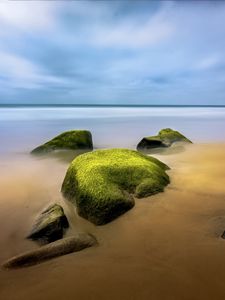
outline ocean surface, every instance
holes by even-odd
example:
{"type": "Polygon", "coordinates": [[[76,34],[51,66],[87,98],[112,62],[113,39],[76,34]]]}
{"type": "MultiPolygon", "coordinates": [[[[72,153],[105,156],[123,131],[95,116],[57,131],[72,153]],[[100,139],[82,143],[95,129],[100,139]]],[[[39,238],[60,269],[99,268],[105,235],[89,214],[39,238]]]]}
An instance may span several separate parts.
{"type": "Polygon", "coordinates": [[[86,129],[91,131],[95,148],[124,147],[135,148],[138,142],[142,137],[156,134],[160,129],[169,127],[178,130],[195,142],[203,143],[206,142],[221,142],[225,141],[225,107],[48,107],[0,107],[0,142],[1,140],[0,154],[25,153],[58,134],[66,130],[77,129],[86,129]]]}

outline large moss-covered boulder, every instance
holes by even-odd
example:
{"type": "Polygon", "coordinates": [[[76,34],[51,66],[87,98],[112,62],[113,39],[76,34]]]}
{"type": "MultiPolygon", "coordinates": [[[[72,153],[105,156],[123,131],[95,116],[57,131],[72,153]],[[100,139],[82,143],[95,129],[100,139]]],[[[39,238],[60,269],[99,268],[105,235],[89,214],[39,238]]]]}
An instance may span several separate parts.
{"type": "Polygon", "coordinates": [[[164,129],[160,130],[157,136],[153,136],[145,137],[138,143],[137,148],[138,150],[142,150],[155,148],[162,147],[170,147],[173,143],[177,142],[192,143],[191,141],[179,132],[171,129],[169,128],[164,129]]]}
{"type": "Polygon", "coordinates": [[[73,202],[76,206],[79,215],[98,225],[104,224],[114,219],[134,206],[134,201],[133,194],[137,197],[144,197],[158,193],[163,191],[165,186],[169,183],[169,178],[165,171],[169,168],[163,163],[156,159],[142,154],[136,151],[124,149],[110,149],[108,150],[99,150],[81,155],[74,159],[67,172],[62,187],[62,191],[65,197],[73,202]]]}
{"type": "Polygon", "coordinates": [[[32,154],[37,154],[48,153],[55,150],[65,150],[63,149],[70,150],[91,150],[93,149],[92,136],[90,132],[86,130],[72,130],[63,133],[57,136],[51,140],[39,146],[31,151],[32,154]]]}
{"type": "Polygon", "coordinates": [[[69,224],[66,216],[65,216],[63,208],[59,205],[57,204],[53,204],[41,213],[33,227],[31,232],[28,236],[27,238],[37,241],[41,244],[46,244],[62,238],[65,230],[69,227],[69,224]]]}

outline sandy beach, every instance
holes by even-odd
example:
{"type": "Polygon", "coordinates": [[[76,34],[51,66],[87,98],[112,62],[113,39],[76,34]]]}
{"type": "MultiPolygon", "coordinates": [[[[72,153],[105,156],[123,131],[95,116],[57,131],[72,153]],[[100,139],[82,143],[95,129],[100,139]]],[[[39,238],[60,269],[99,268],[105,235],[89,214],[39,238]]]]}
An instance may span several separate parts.
{"type": "Polygon", "coordinates": [[[60,188],[69,162],[58,158],[34,158],[21,155],[20,159],[1,160],[0,191],[1,189],[0,201],[1,205],[0,218],[1,233],[0,238],[0,263],[12,256],[37,247],[35,243],[24,239],[30,229],[34,219],[42,209],[50,203],[57,202],[62,204],[71,224],[67,236],[80,231],[86,231],[95,235],[99,242],[99,246],[58,258],[32,267],[12,271],[0,270],[0,298],[5,300],[44,299],[130,299],[177,300],[222,299],[225,295],[224,279],[225,275],[225,241],[219,237],[225,229],[225,172],[223,165],[225,158],[225,144],[191,144],[181,153],[164,152],[155,156],[172,167],[169,173],[172,182],[163,193],[143,199],[137,199],[135,207],[125,214],[109,224],[97,227],[76,215],[74,208],[61,197],[60,188]]]}

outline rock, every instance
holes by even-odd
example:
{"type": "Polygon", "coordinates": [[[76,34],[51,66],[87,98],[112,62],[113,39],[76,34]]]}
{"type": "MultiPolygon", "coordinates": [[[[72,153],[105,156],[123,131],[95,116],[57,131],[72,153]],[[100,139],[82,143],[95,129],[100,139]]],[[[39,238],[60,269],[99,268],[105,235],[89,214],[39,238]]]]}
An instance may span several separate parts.
{"type": "Polygon", "coordinates": [[[69,224],[66,216],[65,216],[63,208],[59,205],[57,204],[53,204],[44,211],[42,212],[28,237],[27,238],[38,241],[39,243],[44,244],[52,242],[63,237],[63,232],[64,234],[65,229],[69,227],[69,224]]]}
{"type": "Polygon", "coordinates": [[[152,157],[144,155],[136,151],[125,149],[111,149],[107,150],[98,150],[93,152],[82,154],[73,160],[68,169],[62,187],[62,194],[76,206],[78,214],[97,225],[105,224],[119,216],[134,206],[134,201],[133,194],[138,197],[145,197],[163,191],[165,186],[169,183],[169,178],[165,171],[170,168],[163,163],[152,157]]]}
{"type": "Polygon", "coordinates": [[[137,146],[137,150],[142,150],[155,148],[162,147],[168,147],[172,145],[173,143],[178,142],[193,143],[183,135],[177,131],[175,131],[169,128],[164,129],[160,130],[157,136],[144,137],[138,144],[137,146]]]}
{"type": "Polygon", "coordinates": [[[221,238],[225,239],[225,230],[221,236],[221,238]]]}
{"type": "Polygon", "coordinates": [[[55,150],[86,150],[88,151],[93,150],[92,136],[90,132],[85,130],[71,130],[73,131],[68,131],[61,134],[57,136],[51,140],[36,148],[31,151],[32,154],[39,154],[48,153],[55,150]]]}
{"type": "Polygon", "coordinates": [[[3,268],[12,269],[24,267],[31,266],[56,257],[68,254],[74,252],[79,251],[97,244],[97,241],[94,236],[84,233],[79,233],[77,235],[59,240],[52,243],[48,245],[43,246],[35,250],[30,251],[14,257],[10,259],[3,264],[3,268]]]}

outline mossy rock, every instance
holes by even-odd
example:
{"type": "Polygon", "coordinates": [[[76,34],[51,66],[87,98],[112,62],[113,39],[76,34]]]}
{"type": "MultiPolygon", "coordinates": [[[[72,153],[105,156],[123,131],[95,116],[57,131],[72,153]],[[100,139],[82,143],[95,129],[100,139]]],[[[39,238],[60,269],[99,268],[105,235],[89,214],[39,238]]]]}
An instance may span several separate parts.
{"type": "Polygon", "coordinates": [[[39,154],[48,153],[55,150],[93,150],[92,136],[90,132],[85,130],[72,130],[63,133],[57,136],[51,140],[36,148],[31,151],[32,154],[39,154]]]}
{"type": "Polygon", "coordinates": [[[173,143],[180,142],[188,143],[192,143],[191,141],[179,132],[171,129],[169,128],[164,129],[160,130],[157,136],[144,137],[138,144],[137,146],[137,150],[142,150],[155,148],[162,147],[170,147],[173,143]]]}
{"type": "Polygon", "coordinates": [[[63,208],[59,205],[57,204],[53,204],[41,213],[41,214],[37,220],[31,232],[27,238],[30,239],[37,241],[41,244],[46,244],[62,238],[64,233],[65,229],[69,227],[69,224],[66,216],[65,216],[63,208]]]}
{"type": "Polygon", "coordinates": [[[136,151],[125,149],[110,149],[108,150],[99,150],[81,155],[74,159],[67,171],[62,187],[62,192],[65,197],[76,205],[78,214],[97,225],[101,225],[111,221],[133,207],[135,205],[133,194],[137,197],[146,197],[163,191],[165,186],[169,183],[169,178],[165,171],[169,169],[168,166],[156,159],[142,154],[136,151]]]}

